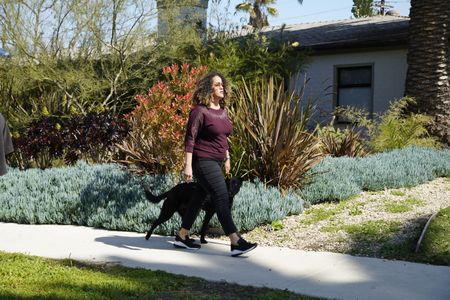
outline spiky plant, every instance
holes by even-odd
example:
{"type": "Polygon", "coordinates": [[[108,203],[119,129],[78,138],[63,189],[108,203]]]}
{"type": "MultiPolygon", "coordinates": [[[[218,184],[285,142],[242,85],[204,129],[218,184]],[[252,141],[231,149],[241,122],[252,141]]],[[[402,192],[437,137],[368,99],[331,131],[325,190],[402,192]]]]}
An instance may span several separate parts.
{"type": "Polygon", "coordinates": [[[236,101],[230,109],[234,122],[234,140],[232,140],[232,149],[237,142],[239,148],[245,152],[246,165],[249,173],[272,185],[278,186],[283,189],[299,185],[301,180],[305,178],[306,172],[312,168],[322,157],[319,146],[319,141],[314,135],[315,128],[312,132],[307,132],[307,124],[310,119],[312,109],[310,105],[302,105],[303,98],[296,93],[290,91],[286,92],[283,82],[279,83],[272,78],[264,79],[249,86],[244,80],[236,90],[236,101]]]}
{"type": "Polygon", "coordinates": [[[318,137],[320,140],[321,150],[324,155],[328,155],[336,157],[344,156],[355,157],[360,156],[364,156],[369,152],[364,148],[364,143],[361,137],[361,132],[357,131],[353,128],[346,128],[342,130],[333,126],[333,123],[328,126],[323,127],[318,130],[318,137]]]}

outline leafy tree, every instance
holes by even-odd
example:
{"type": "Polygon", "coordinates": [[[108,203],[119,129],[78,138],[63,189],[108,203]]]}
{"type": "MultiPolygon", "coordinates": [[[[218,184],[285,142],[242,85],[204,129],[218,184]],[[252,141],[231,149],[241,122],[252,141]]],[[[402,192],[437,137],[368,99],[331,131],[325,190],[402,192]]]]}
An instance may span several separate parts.
{"type": "Polygon", "coordinates": [[[0,75],[2,79],[0,86],[0,107],[6,111],[8,118],[15,127],[21,127],[20,123],[46,114],[55,115],[64,115],[72,113],[83,113],[110,108],[115,111],[127,110],[133,100],[133,95],[147,87],[152,74],[158,74],[151,65],[154,63],[152,53],[157,52],[157,46],[148,42],[152,35],[152,31],[148,24],[156,15],[155,6],[147,5],[146,0],[96,0],[92,1],[78,0],[55,1],[49,0],[27,0],[21,1],[5,0],[0,2],[0,34],[2,46],[12,53],[12,57],[1,62],[0,75]]]}
{"type": "Polygon", "coordinates": [[[406,81],[405,94],[414,98],[417,104],[412,107],[415,110],[432,116],[435,122],[430,127],[430,132],[439,137],[442,142],[450,146],[450,87],[448,74],[449,72],[449,56],[450,52],[449,47],[450,5],[450,1],[432,0],[427,1],[411,0],[409,42],[407,58],[408,68],[406,81]]]}
{"type": "Polygon", "coordinates": [[[200,25],[190,20],[193,18],[198,20],[199,16],[195,15],[194,11],[188,9],[190,6],[199,5],[199,0],[188,0],[184,1],[170,0],[158,0],[159,26],[163,26],[164,30],[159,30],[161,34],[158,38],[158,71],[165,66],[175,63],[179,64],[188,63],[190,64],[196,60],[199,53],[204,45],[206,33],[200,25]],[[188,18],[183,15],[191,13],[188,18]]]}
{"type": "Polygon", "coordinates": [[[243,77],[248,82],[254,82],[271,76],[279,80],[286,78],[298,71],[305,63],[306,59],[305,54],[299,51],[296,47],[299,44],[294,41],[288,42],[280,42],[276,39],[269,39],[262,35],[256,33],[238,38],[233,38],[225,34],[218,34],[206,44],[199,58],[201,64],[206,65],[211,69],[215,69],[220,71],[234,83],[241,81],[243,77]]]}

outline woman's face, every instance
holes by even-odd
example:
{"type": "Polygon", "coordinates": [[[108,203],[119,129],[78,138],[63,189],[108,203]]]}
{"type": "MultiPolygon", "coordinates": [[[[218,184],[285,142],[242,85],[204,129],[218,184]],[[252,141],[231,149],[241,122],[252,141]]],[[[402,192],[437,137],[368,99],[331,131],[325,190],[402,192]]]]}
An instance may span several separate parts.
{"type": "Polygon", "coordinates": [[[224,98],[224,92],[223,83],[221,77],[217,76],[214,76],[212,79],[212,94],[215,99],[220,99],[224,98]]]}

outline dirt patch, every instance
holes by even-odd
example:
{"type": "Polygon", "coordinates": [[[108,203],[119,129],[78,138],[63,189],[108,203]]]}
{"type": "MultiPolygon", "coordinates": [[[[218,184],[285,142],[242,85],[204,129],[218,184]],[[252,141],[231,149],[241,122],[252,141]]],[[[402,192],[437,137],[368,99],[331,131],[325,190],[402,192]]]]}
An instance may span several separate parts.
{"type": "Polygon", "coordinates": [[[302,250],[335,252],[382,257],[386,248],[402,245],[413,247],[428,217],[441,209],[450,206],[450,180],[446,178],[439,178],[433,181],[411,188],[394,189],[377,192],[362,192],[357,197],[337,203],[326,203],[310,206],[303,214],[290,216],[281,220],[282,226],[277,226],[277,231],[268,225],[258,227],[250,232],[243,234],[244,238],[264,246],[276,246],[302,250]]]}

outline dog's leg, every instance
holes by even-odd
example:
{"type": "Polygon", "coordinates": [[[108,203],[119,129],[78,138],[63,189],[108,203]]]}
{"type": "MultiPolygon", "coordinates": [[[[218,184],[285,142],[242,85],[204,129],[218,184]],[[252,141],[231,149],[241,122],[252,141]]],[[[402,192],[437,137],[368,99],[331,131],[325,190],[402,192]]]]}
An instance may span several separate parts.
{"type": "Polygon", "coordinates": [[[146,235],[146,240],[148,240],[156,227],[170,219],[176,211],[176,209],[169,201],[165,201],[162,207],[160,214],[158,218],[152,225],[146,235]]]}
{"type": "Polygon", "coordinates": [[[162,223],[158,223],[157,221],[153,223],[146,235],[145,238],[147,240],[149,239],[153,232],[156,227],[162,223]]]}
{"type": "Polygon", "coordinates": [[[149,239],[153,232],[157,227],[158,226],[163,223],[170,219],[170,218],[173,214],[173,212],[170,216],[164,217],[160,216],[152,225],[147,233],[145,237],[147,241],[149,239]]]}
{"type": "Polygon", "coordinates": [[[205,238],[206,234],[207,231],[209,227],[209,223],[211,219],[215,213],[214,209],[208,209],[206,211],[203,223],[201,230],[201,234],[200,241],[202,244],[206,244],[208,243],[205,238]]]}

